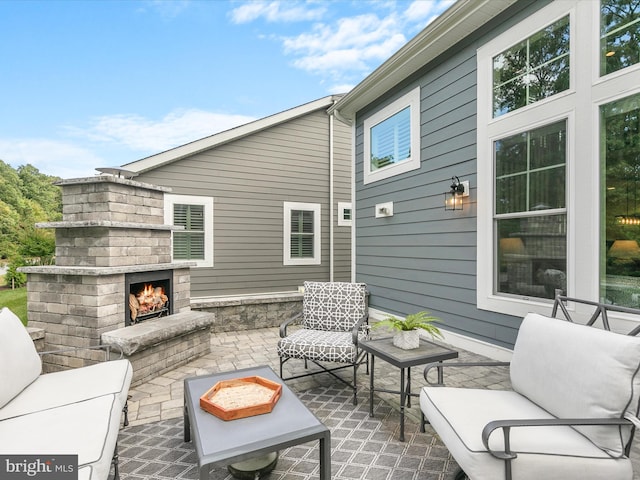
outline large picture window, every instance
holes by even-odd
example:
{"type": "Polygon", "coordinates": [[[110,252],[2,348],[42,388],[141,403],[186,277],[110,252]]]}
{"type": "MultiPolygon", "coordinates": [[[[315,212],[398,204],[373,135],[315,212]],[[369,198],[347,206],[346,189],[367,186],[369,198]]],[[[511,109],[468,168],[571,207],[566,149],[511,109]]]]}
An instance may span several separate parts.
{"type": "Polygon", "coordinates": [[[602,0],[600,8],[600,74],[605,75],[625,68],[640,62],[640,0],[602,0]]]}
{"type": "Polygon", "coordinates": [[[320,204],[284,202],[284,256],[283,261],[284,265],[313,265],[321,263],[321,241],[320,208],[320,204]]]}
{"type": "Polygon", "coordinates": [[[636,308],[640,307],[640,116],[640,93],[626,98],[603,105],[600,109],[602,185],[602,215],[600,297],[603,302],[636,308]]]}
{"type": "Polygon", "coordinates": [[[182,195],[165,194],[165,223],[183,228],[172,231],[172,252],[173,260],[191,260],[196,261],[198,267],[213,267],[213,198],[182,195]]]}
{"type": "Polygon", "coordinates": [[[497,117],[568,89],[570,76],[570,29],[569,16],[566,16],[499,54],[493,58],[493,116],[497,117]]]}
{"type": "Polygon", "coordinates": [[[420,88],[418,87],[376,113],[364,121],[364,184],[369,183],[416,169],[420,167],[420,88]]]}

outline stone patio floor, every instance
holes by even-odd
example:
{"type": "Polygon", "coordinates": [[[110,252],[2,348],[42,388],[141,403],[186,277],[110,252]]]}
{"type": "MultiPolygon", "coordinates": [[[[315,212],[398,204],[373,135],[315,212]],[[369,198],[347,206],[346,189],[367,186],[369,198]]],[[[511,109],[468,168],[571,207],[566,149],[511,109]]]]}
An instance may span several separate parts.
{"type": "MultiPolygon", "coordinates": [[[[276,353],[276,345],[279,338],[278,327],[244,331],[213,334],[211,340],[211,353],[190,362],[150,381],[130,388],[129,419],[131,426],[148,424],[153,422],[183,417],[183,380],[189,377],[262,365],[268,365],[278,374],[280,361],[276,353]]],[[[445,369],[445,385],[472,388],[508,389],[510,385],[507,368],[495,367],[478,367],[470,369],[445,369]]],[[[399,370],[378,358],[375,364],[375,388],[397,390],[399,385],[399,370]]],[[[326,374],[288,381],[288,386],[294,386],[296,391],[302,391],[334,382],[338,385],[343,385],[326,374]]],[[[364,367],[358,369],[359,402],[368,402],[369,380],[364,367]]],[[[637,434],[631,454],[634,467],[634,480],[640,480],[640,442],[637,434]]],[[[415,392],[425,383],[422,365],[411,369],[412,387],[415,392]]],[[[285,364],[285,375],[304,372],[303,362],[293,360],[285,364]]],[[[399,395],[376,392],[376,396],[387,402],[392,408],[399,409],[399,395]]],[[[419,422],[420,416],[419,402],[415,401],[406,412],[408,421],[419,422]]],[[[458,361],[482,361],[488,358],[460,349],[458,361]]]]}

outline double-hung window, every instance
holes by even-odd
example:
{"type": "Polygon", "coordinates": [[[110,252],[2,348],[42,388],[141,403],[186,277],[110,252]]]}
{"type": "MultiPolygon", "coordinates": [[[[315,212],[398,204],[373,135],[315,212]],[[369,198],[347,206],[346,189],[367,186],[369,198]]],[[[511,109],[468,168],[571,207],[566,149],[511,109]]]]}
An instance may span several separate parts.
{"type": "Polygon", "coordinates": [[[420,86],[393,102],[364,121],[364,185],[373,182],[416,169],[420,168],[420,86]]]}
{"type": "Polygon", "coordinates": [[[543,304],[550,301],[558,294],[567,294],[571,271],[567,253],[570,160],[572,156],[570,141],[575,115],[565,97],[572,95],[573,61],[572,21],[574,17],[570,7],[559,2],[539,10],[522,25],[507,31],[478,50],[478,253],[478,262],[477,301],[480,308],[519,315],[528,312],[531,302],[543,304]]]}
{"type": "Polygon", "coordinates": [[[321,235],[320,212],[320,204],[289,202],[284,202],[284,252],[283,261],[284,265],[316,265],[321,263],[321,235]]]}
{"type": "Polygon", "coordinates": [[[172,232],[172,248],[173,260],[180,261],[192,260],[197,262],[197,266],[213,266],[213,199],[209,197],[200,197],[181,195],[165,195],[165,223],[180,227],[172,232]]]}

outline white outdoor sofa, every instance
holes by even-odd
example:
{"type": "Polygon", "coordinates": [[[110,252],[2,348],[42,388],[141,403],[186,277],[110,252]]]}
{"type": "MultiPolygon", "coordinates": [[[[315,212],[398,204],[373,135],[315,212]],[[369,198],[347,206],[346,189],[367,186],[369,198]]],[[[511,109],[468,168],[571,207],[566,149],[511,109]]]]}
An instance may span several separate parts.
{"type": "Polygon", "coordinates": [[[116,446],[123,410],[126,404],[132,373],[131,363],[124,359],[105,362],[90,366],[41,375],[41,360],[27,331],[17,316],[4,307],[0,312],[0,455],[37,455],[45,457],[49,455],[78,455],[78,479],[104,480],[108,478],[112,462],[115,467],[114,477],[118,477],[116,446]]]}
{"type": "MultiPolygon", "coordinates": [[[[432,386],[423,387],[420,394],[421,411],[462,469],[456,478],[469,478],[473,480],[600,480],[605,479],[632,480],[633,474],[629,453],[638,419],[640,391],[640,337],[616,333],[592,326],[581,325],[568,320],[528,314],[524,319],[518,333],[509,370],[513,390],[503,391],[432,386]]],[[[467,369],[475,366],[510,365],[498,362],[458,363],[453,362],[449,365],[467,369]]],[[[589,323],[592,324],[600,314],[607,330],[608,326],[605,306],[588,302],[598,308],[589,323]]],[[[444,364],[433,364],[425,367],[425,378],[429,382],[428,371],[444,364]]]]}

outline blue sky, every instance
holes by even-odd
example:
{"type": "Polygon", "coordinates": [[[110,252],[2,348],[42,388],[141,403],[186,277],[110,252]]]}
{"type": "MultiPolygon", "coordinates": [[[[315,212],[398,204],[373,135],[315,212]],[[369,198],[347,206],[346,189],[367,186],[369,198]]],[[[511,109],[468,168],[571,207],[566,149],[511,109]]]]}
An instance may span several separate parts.
{"type": "Polygon", "coordinates": [[[151,0],[0,0],[0,93],[0,159],[14,167],[30,163],[46,174],[69,178],[94,175],[96,167],[121,165],[335,93],[344,93],[361,81],[449,6],[452,0],[264,0],[151,0]]]}

